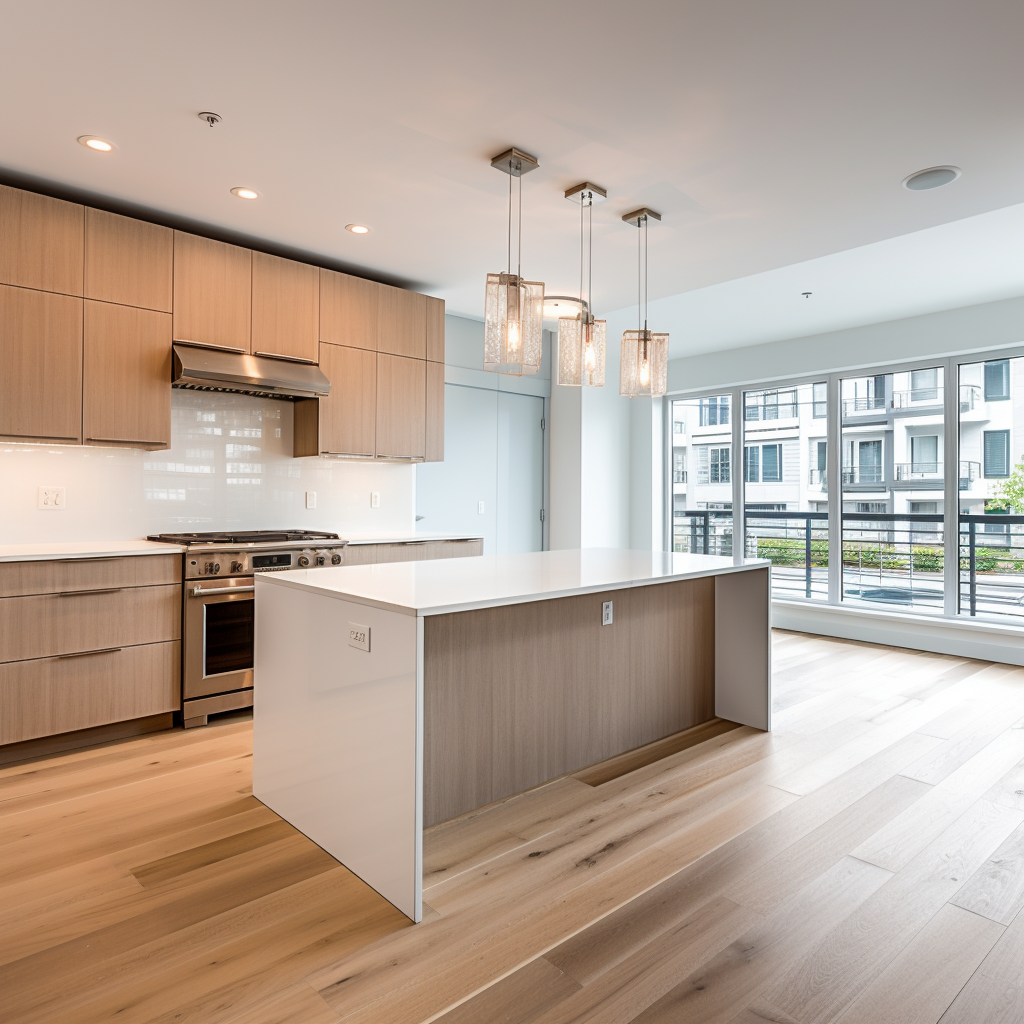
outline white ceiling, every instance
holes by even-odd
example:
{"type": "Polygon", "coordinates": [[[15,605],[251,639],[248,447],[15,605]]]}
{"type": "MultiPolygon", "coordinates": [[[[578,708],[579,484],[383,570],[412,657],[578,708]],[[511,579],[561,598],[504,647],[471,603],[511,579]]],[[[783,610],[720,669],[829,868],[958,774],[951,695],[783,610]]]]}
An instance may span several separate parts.
{"type": "Polygon", "coordinates": [[[542,167],[524,178],[524,272],[558,293],[577,287],[578,211],[560,192],[584,178],[608,188],[610,201],[595,212],[595,311],[620,309],[634,302],[636,232],[618,217],[641,203],[662,211],[665,221],[651,229],[651,297],[672,296],[694,316],[680,328],[691,350],[849,325],[827,320],[827,296],[844,289],[830,316],[848,319],[865,299],[852,284],[876,266],[863,257],[880,253],[877,306],[898,315],[947,306],[951,280],[977,269],[972,259],[921,271],[929,246],[879,248],[871,244],[1024,202],[1024,5],[1012,0],[862,0],[858,4],[755,0],[717,4],[655,0],[570,4],[436,0],[432,3],[273,2],[144,4],[121,2],[20,4],[4,0],[0,72],[0,168],[103,194],[321,255],[409,282],[446,299],[452,312],[481,313],[483,273],[503,268],[507,180],[487,160],[510,143],[535,153],[542,167]],[[899,186],[909,172],[945,162],[964,168],[960,180],[934,192],[910,193],[899,186]],[[119,148],[109,156],[93,153],[74,143],[85,132],[111,139],[119,148]],[[227,191],[237,184],[260,190],[258,202],[238,201],[227,191]],[[198,110],[216,110],[225,120],[211,130],[196,118],[198,110]],[[353,220],[373,227],[364,238],[343,231],[353,220]]]}

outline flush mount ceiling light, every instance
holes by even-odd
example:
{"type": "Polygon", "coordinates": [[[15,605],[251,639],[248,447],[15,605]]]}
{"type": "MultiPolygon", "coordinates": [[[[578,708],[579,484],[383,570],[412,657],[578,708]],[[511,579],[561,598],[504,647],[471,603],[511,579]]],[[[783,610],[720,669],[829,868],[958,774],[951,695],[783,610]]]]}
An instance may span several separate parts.
{"type": "Polygon", "coordinates": [[[635,226],[639,229],[638,276],[638,329],[624,331],[621,344],[620,379],[620,394],[627,397],[664,395],[667,391],[668,333],[652,333],[647,326],[647,233],[649,219],[661,220],[661,215],[645,207],[622,216],[622,220],[635,226]]]}
{"type": "Polygon", "coordinates": [[[580,204],[580,309],[570,316],[560,316],[558,324],[558,355],[555,384],[566,386],[582,386],[603,387],[605,382],[606,320],[595,320],[592,311],[592,210],[595,203],[603,202],[608,196],[605,190],[588,182],[584,182],[565,192],[565,197],[580,204]]]}
{"type": "Polygon", "coordinates": [[[77,140],[81,145],[98,152],[110,152],[114,149],[114,145],[108,141],[101,138],[89,135],[79,136],[77,140]]]}
{"type": "Polygon", "coordinates": [[[351,223],[346,225],[345,229],[353,234],[362,235],[369,234],[370,228],[364,225],[351,223]]]}
{"type": "Polygon", "coordinates": [[[950,165],[942,165],[921,170],[913,173],[903,180],[902,185],[907,190],[916,191],[931,190],[948,184],[960,177],[962,172],[960,168],[950,165]]]}
{"type": "Polygon", "coordinates": [[[579,297],[544,294],[543,316],[547,320],[578,316],[584,308],[584,304],[579,297]]]}
{"type": "Polygon", "coordinates": [[[240,186],[231,188],[231,194],[241,199],[248,200],[254,200],[259,198],[259,193],[252,189],[240,186]]]}
{"type": "Polygon", "coordinates": [[[537,374],[541,362],[544,292],[544,283],[524,281],[521,274],[522,199],[522,176],[539,166],[535,158],[512,147],[491,160],[491,165],[509,175],[507,269],[505,273],[487,274],[485,296],[485,328],[483,364],[485,370],[517,376],[537,374]],[[513,179],[518,179],[518,196],[516,224],[516,272],[512,274],[513,228],[513,179]]]}

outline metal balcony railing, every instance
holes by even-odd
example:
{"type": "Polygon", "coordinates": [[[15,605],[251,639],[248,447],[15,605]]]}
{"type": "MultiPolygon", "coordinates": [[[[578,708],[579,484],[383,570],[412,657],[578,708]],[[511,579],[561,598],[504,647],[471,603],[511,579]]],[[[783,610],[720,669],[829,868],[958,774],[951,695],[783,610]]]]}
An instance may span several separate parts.
{"type": "Polygon", "coordinates": [[[961,460],[959,463],[959,490],[968,490],[974,481],[981,477],[981,463],[976,461],[965,461],[961,460]]]}
{"type": "Polygon", "coordinates": [[[925,405],[941,405],[944,399],[943,394],[943,387],[939,386],[894,391],[892,397],[892,409],[903,409],[925,405]]]}
{"type": "Polygon", "coordinates": [[[827,489],[827,470],[821,469],[813,468],[809,470],[808,484],[812,486],[820,486],[827,489]]]}
{"type": "Polygon", "coordinates": [[[684,469],[673,469],[673,483],[687,483],[687,471],[684,469]]]}
{"type": "Polygon", "coordinates": [[[943,472],[943,464],[939,462],[912,462],[910,463],[897,463],[894,468],[896,481],[923,479],[941,477],[943,472]]]}
{"type": "Polygon", "coordinates": [[[844,467],[842,471],[842,484],[884,484],[884,471],[882,466],[866,465],[853,467],[844,467]]]}
{"type": "Polygon", "coordinates": [[[842,400],[842,414],[844,418],[852,414],[876,411],[884,411],[887,407],[885,396],[881,395],[842,400]]]}
{"type": "Polygon", "coordinates": [[[978,385],[961,384],[959,387],[959,405],[961,413],[973,411],[975,407],[981,403],[982,393],[981,389],[978,385]]]}
{"type": "Polygon", "coordinates": [[[1010,618],[1019,622],[1024,618],[1024,516],[1001,514],[961,515],[959,530],[959,579],[958,608],[961,614],[972,616],[983,615],[1010,618]]]}

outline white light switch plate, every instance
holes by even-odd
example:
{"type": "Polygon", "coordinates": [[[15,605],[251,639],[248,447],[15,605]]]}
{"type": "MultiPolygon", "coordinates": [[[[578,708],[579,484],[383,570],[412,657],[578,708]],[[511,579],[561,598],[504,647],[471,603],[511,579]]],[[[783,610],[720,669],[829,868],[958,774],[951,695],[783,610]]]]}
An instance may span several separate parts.
{"type": "Polygon", "coordinates": [[[370,627],[366,625],[350,622],[348,623],[349,633],[348,646],[367,652],[370,652],[370,627]]]}
{"type": "Polygon", "coordinates": [[[602,603],[602,625],[609,625],[613,623],[613,601],[607,601],[602,603]]]}
{"type": "Polygon", "coordinates": [[[485,501],[478,501],[478,514],[483,515],[485,514],[485,501]]]}
{"type": "Polygon", "coordinates": [[[371,508],[380,508],[380,492],[372,491],[370,498],[370,504],[371,508]]]}
{"type": "Polygon", "coordinates": [[[316,491],[305,491],[305,505],[306,509],[316,509],[316,491]]]}
{"type": "Polygon", "coordinates": [[[54,510],[64,509],[66,505],[66,488],[62,487],[38,487],[38,509],[54,510]]]}

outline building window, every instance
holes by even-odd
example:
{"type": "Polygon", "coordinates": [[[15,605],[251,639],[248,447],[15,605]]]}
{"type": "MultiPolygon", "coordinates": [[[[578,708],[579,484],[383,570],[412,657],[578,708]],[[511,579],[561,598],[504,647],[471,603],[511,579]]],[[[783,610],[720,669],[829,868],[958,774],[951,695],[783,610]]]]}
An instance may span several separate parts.
{"type": "Polygon", "coordinates": [[[745,449],[745,478],[746,482],[760,482],[760,447],[756,445],[748,445],[745,449]]]}
{"type": "Polygon", "coordinates": [[[887,502],[855,502],[855,511],[859,514],[886,514],[888,510],[887,502]]]}
{"type": "Polygon", "coordinates": [[[983,431],[983,475],[987,478],[1004,478],[1009,476],[1010,470],[1009,441],[1009,430],[983,431]]]}
{"type": "Polygon", "coordinates": [[[748,445],[745,449],[745,482],[780,482],[782,478],[782,444],[766,444],[764,445],[748,445]]]}
{"type": "Polygon", "coordinates": [[[676,420],[673,425],[674,433],[677,434],[685,434],[685,423],[682,421],[676,420]]]}
{"type": "Polygon", "coordinates": [[[984,363],[984,397],[986,401],[995,401],[1006,400],[1010,399],[1009,360],[998,360],[984,363]]]}
{"type": "Polygon", "coordinates": [[[673,483],[687,483],[686,470],[686,448],[681,448],[673,450],[673,483]]]}
{"type": "Polygon", "coordinates": [[[700,399],[700,414],[699,418],[700,426],[724,426],[729,424],[729,396],[716,396],[700,399]]]}
{"type": "Polygon", "coordinates": [[[827,384],[823,382],[813,384],[813,398],[812,402],[813,414],[813,418],[825,418],[827,414],[827,384]]]}
{"type": "Polygon", "coordinates": [[[938,385],[938,368],[926,368],[911,371],[910,377],[911,391],[911,402],[918,402],[927,401],[932,402],[937,400],[939,396],[938,385]]]}
{"type": "Polygon", "coordinates": [[[726,484],[730,482],[730,449],[723,447],[711,447],[709,451],[709,482],[726,484]]]}
{"type": "Polygon", "coordinates": [[[935,474],[941,472],[941,467],[938,460],[938,435],[916,435],[911,437],[911,472],[917,474],[935,474]]]}

